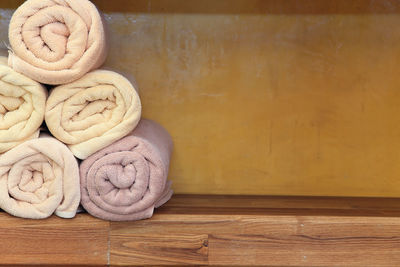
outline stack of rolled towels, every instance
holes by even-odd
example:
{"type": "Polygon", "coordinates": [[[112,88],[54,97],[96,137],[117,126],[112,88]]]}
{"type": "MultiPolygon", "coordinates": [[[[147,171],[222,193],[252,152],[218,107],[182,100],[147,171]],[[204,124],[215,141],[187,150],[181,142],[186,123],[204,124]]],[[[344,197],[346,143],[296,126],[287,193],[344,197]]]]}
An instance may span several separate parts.
{"type": "Polygon", "coordinates": [[[102,219],[116,221],[126,221],[150,218],[156,208],[168,201],[172,195],[171,182],[167,180],[171,154],[173,146],[171,138],[167,131],[153,120],[141,119],[141,104],[136,85],[119,73],[100,69],[106,58],[108,47],[105,21],[94,4],[87,0],[27,0],[13,14],[9,27],[9,38],[10,48],[8,58],[0,58],[0,209],[18,217],[38,219],[49,217],[53,214],[63,218],[74,218],[80,204],[89,214],[102,219]]]}

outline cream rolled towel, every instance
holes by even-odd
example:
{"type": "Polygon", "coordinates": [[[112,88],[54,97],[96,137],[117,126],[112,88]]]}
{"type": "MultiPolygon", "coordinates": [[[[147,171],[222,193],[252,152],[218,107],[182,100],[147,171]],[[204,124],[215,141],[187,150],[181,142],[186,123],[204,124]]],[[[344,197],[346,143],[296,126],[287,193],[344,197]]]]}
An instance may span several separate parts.
{"type": "Polygon", "coordinates": [[[160,206],[170,199],[172,195],[171,184],[167,179],[171,154],[173,147],[172,139],[166,130],[158,124],[150,120],[142,119],[134,131],[127,136],[94,154],[82,162],[80,168],[81,190],[81,204],[92,215],[99,218],[115,221],[124,221],[145,219],[151,217],[155,208],[160,206]]]}
{"type": "Polygon", "coordinates": [[[75,156],[81,159],[84,159],[101,149],[107,146],[130,133],[136,126],[140,120],[141,112],[141,103],[137,91],[129,81],[121,75],[112,71],[102,70],[97,70],[87,74],[83,77],[75,82],[57,87],[52,90],[46,104],[45,119],[47,125],[52,134],[58,139],[68,145],[75,156]]]}
{"type": "Polygon", "coordinates": [[[96,69],[104,63],[107,53],[107,48],[105,24],[95,5],[87,0],[28,0],[17,9],[13,15],[9,27],[9,40],[12,49],[9,54],[8,64],[17,71],[33,79],[42,83],[55,85],[68,83],[78,79],[91,70],[96,69]]]}
{"type": "Polygon", "coordinates": [[[68,218],[74,217],[80,201],[79,170],[77,161],[66,146],[54,138],[45,136],[37,139],[30,140],[21,144],[0,156],[0,208],[9,213],[15,216],[34,219],[39,219],[48,217],[55,212],[59,217],[68,218]]]}
{"type": "Polygon", "coordinates": [[[5,152],[25,141],[39,136],[39,128],[43,122],[47,95],[47,90],[40,84],[21,74],[16,72],[6,65],[7,59],[4,57],[0,57],[0,154],[5,152]]]}

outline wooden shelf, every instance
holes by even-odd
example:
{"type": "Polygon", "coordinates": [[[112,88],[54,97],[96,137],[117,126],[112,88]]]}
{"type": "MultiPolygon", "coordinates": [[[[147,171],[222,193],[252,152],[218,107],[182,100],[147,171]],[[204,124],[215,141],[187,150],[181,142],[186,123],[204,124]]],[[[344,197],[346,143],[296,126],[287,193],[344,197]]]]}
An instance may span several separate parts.
{"type": "Polygon", "coordinates": [[[39,221],[14,218],[4,213],[0,213],[0,263],[5,264],[54,264],[119,265],[175,265],[179,264],[214,265],[276,265],[327,266],[338,265],[355,266],[400,265],[400,199],[291,197],[234,196],[176,195],[162,208],[158,209],[152,219],[134,222],[111,222],[102,221],[83,213],[71,220],[66,220],[55,217],[39,221]]]}
{"type": "MultiPolygon", "coordinates": [[[[400,4],[394,0],[379,1],[357,0],[341,0],[331,1],[309,0],[288,0],[284,1],[276,0],[221,0],[217,1],[213,0],[205,0],[201,1],[193,0],[118,0],[111,1],[107,0],[90,0],[94,3],[104,12],[122,12],[145,13],[190,13],[213,14],[256,14],[267,15],[276,14],[280,15],[285,14],[378,14],[395,14],[400,12],[400,4]]],[[[0,8],[6,8],[15,9],[26,0],[2,0],[0,4],[0,8]]]]}

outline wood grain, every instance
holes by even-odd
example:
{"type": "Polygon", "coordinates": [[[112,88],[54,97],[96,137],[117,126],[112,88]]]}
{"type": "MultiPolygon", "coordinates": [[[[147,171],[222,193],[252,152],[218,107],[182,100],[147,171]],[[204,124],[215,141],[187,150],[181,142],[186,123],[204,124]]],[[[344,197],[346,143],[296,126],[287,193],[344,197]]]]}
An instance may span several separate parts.
{"type": "MultiPolygon", "coordinates": [[[[207,236],[208,251],[208,263],[212,265],[269,265],[326,266],[376,266],[385,265],[395,266],[400,264],[400,219],[386,218],[344,217],[294,216],[243,215],[239,216],[215,215],[156,215],[153,219],[134,224],[112,223],[111,227],[111,263],[116,265],[121,264],[134,264],[155,263],[174,264],[193,263],[192,258],[193,247],[201,251],[200,239],[196,247],[191,244],[184,248],[185,242],[179,242],[177,236],[207,236]],[[154,236],[175,236],[163,244],[163,250],[158,246],[143,246],[142,240],[153,240],[154,236]],[[125,236],[130,236],[129,245],[122,245],[125,236]]],[[[207,262],[207,257],[202,261],[207,262]]]]}
{"type": "Polygon", "coordinates": [[[370,198],[290,197],[190,195],[176,195],[163,207],[156,210],[152,219],[134,222],[107,222],[96,219],[86,214],[81,214],[72,220],[60,219],[54,216],[45,220],[26,220],[12,217],[4,213],[0,213],[0,264],[58,264],[105,265],[109,263],[114,266],[129,265],[220,265],[231,266],[235,265],[302,266],[400,266],[400,199],[370,198]]]}
{"type": "Polygon", "coordinates": [[[398,233],[399,229],[399,220],[397,219],[391,221],[386,219],[370,220],[363,218],[351,218],[337,220],[334,216],[328,219],[319,217],[299,217],[291,222],[294,218],[284,217],[275,218],[271,223],[267,218],[242,217],[235,223],[242,226],[243,232],[239,234],[232,233],[228,234],[215,234],[209,239],[210,249],[209,261],[218,265],[247,264],[295,265],[314,266],[395,266],[400,264],[400,251],[399,247],[400,237],[398,233]],[[257,222],[261,223],[263,227],[256,231],[257,222]],[[254,230],[244,232],[245,227],[252,228],[254,230]]]}
{"type": "Polygon", "coordinates": [[[29,220],[12,217],[3,212],[0,212],[0,264],[7,264],[75,264],[104,265],[108,265],[108,240],[109,222],[99,220],[85,214],[79,215],[75,218],[70,220],[62,219],[55,217],[55,216],[45,220],[29,220]]]}
{"type": "Polygon", "coordinates": [[[111,223],[110,242],[111,246],[110,257],[111,264],[122,265],[162,264],[166,265],[185,264],[235,265],[304,266],[396,266],[400,264],[400,199],[360,198],[328,198],[237,196],[205,196],[177,195],[162,208],[157,210],[153,219],[132,223],[111,223]],[[246,208],[252,211],[245,212],[246,208]]]}
{"type": "Polygon", "coordinates": [[[152,265],[156,264],[167,265],[178,265],[182,264],[201,265],[208,264],[208,235],[202,234],[178,233],[177,235],[165,233],[158,233],[141,235],[134,232],[129,234],[125,232],[121,233],[112,233],[112,237],[110,245],[113,252],[113,259],[112,264],[125,265],[152,265]]]}

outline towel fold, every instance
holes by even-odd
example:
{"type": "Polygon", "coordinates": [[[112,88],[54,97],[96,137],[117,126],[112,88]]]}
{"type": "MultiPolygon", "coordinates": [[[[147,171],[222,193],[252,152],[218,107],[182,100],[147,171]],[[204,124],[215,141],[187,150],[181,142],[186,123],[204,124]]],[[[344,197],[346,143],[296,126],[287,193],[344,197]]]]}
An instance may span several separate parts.
{"type": "Polygon", "coordinates": [[[0,156],[0,208],[9,213],[15,216],[34,219],[39,219],[48,217],[55,212],[59,217],[68,218],[74,217],[80,201],[79,170],[77,161],[66,146],[52,137],[40,137],[40,138],[27,141],[21,144],[0,156]]]}
{"type": "Polygon", "coordinates": [[[167,180],[171,152],[173,146],[171,138],[167,131],[155,122],[148,120],[141,120],[136,129],[129,135],[96,153],[81,163],[80,169],[81,189],[81,204],[92,215],[99,218],[115,221],[124,221],[145,219],[151,217],[155,207],[158,207],[168,201],[172,194],[171,185],[167,180]]]}
{"type": "Polygon", "coordinates": [[[68,83],[78,79],[91,70],[96,69],[104,63],[107,53],[107,46],[105,28],[105,24],[96,7],[89,0],[28,0],[17,9],[13,15],[9,27],[9,40],[12,49],[9,54],[8,64],[17,71],[39,82],[54,85],[68,83]]]}
{"type": "Polygon", "coordinates": [[[72,83],[57,87],[52,90],[46,104],[45,120],[49,129],[54,136],[61,141],[67,144],[75,156],[81,159],[84,159],[101,149],[111,144],[115,141],[129,134],[136,126],[140,119],[141,113],[141,105],[139,97],[133,85],[125,78],[121,75],[111,71],[101,70],[97,70],[87,74],[79,80],[72,83]]]}
{"type": "Polygon", "coordinates": [[[47,94],[47,90],[40,84],[16,72],[6,65],[7,59],[4,57],[0,57],[0,153],[4,153],[12,148],[25,141],[39,136],[39,129],[44,119],[45,106],[47,94]]]}

